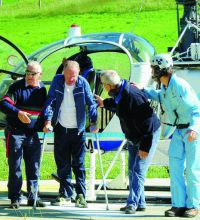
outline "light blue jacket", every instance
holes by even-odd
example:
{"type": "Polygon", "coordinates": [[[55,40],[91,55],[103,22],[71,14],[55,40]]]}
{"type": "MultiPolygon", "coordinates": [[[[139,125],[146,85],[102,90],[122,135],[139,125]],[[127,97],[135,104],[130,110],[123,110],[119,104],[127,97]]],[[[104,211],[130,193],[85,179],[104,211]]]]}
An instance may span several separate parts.
{"type": "Polygon", "coordinates": [[[183,79],[173,74],[170,80],[168,87],[166,89],[163,84],[160,90],[156,90],[152,88],[145,88],[144,91],[148,97],[148,98],[153,99],[161,103],[161,105],[164,111],[167,115],[168,120],[172,125],[176,121],[176,124],[185,124],[189,123],[189,127],[187,128],[197,132],[200,133],[200,103],[196,94],[190,85],[183,79]],[[177,119],[176,113],[177,113],[178,117],[177,119]]]}
{"type": "MultiPolygon", "coordinates": [[[[74,89],[73,92],[75,103],[76,110],[77,124],[79,132],[79,133],[85,130],[86,122],[86,104],[88,107],[88,112],[90,120],[90,122],[95,123],[97,122],[97,104],[94,99],[89,84],[86,79],[79,75],[74,89]]],[[[51,84],[44,110],[44,119],[52,122],[53,127],[57,124],[60,112],[61,103],[62,103],[64,95],[64,87],[65,83],[64,76],[63,74],[59,74],[54,77],[54,78],[51,84]]]]}

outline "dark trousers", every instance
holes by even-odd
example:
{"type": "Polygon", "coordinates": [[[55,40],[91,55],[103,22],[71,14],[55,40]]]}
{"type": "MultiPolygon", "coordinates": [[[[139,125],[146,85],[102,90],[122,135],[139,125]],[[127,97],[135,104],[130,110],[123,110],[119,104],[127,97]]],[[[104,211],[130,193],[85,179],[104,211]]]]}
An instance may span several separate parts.
{"type": "Polygon", "coordinates": [[[71,197],[73,194],[73,184],[71,183],[72,175],[72,169],[75,176],[76,183],[75,188],[77,194],[81,194],[85,197],[86,192],[85,181],[86,176],[84,164],[85,151],[86,149],[85,147],[86,137],[84,132],[78,134],[78,129],[67,129],[63,127],[58,123],[54,130],[54,135],[55,139],[54,141],[55,145],[54,150],[54,154],[57,167],[57,173],[60,179],[61,179],[59,192],[61,196],[66,197],[71,197]]]}
{"type": "Polygon", "coordinates": [[[28,200],[34,200],[37,188],[39,173],[40,160],[41,152],[41,144],[37,132],[32,135],[20,134],[15,134],[9,131],[7,132],[8,158],[9,169],[8,190],[8,198],[12,201],[18,200],[19,202],[21,199],[21,190],[23,182],[22,175],[22,159],[24,159],[26,176],[27,180],[27,184],[28,200]]]}

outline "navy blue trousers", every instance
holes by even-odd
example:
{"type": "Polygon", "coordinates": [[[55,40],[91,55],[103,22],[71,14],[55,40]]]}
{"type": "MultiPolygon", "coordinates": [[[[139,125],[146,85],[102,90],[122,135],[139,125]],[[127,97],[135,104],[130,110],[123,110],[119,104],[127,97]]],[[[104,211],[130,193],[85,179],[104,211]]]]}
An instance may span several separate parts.
{"type": "Polygon", "coordinates": [[[67,129],[63,127],[58,123],[54,130],[54,136],[55,140],[54,141],[55,145],[54,150],[54,154],[57,167],[57,173],[60,179],[61,179],[59,192],[60,196],[67,197],[71,197],[73,194],[73,185],[71,181],[72,179],[72,169],[75,176],[76,183],[75,188],[77,194],[82,194],[85,198],[86,191],[85,182],[86,174],[84,165],[84,161],[86,148],[86,136],[84,132],[78,134],[78,129],[67,129]]]}
{"type": "Polygon", "coordinates": [[[9,171],[8,188],[8,198],[12,201],[21,200],[21,190],[23,182],[22,175],[22,159],[24,159],[26,176],[27,180],[27,184],[28,200],[34,200],[36,193],[39,175],[39,171],[41,151],[41,144],[37,132],[32,135],[22,134],[13,133],[9,131],[7,134],[8,156],[9,171]]]}

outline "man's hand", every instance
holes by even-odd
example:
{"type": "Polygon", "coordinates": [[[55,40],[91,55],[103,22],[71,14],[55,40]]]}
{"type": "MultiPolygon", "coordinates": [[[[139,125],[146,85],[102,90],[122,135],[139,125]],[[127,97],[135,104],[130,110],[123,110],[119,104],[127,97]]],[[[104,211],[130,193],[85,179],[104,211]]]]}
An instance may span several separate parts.
{"type": "Polygon", "coordinates": [[[91,123],[90,128],[90,132],[93,133],[98,133],[99,129],[96,124],[91,123]]]}
{"type": "Polygon", "coordinates": [[[31,122],[30,118],[28,117],[32,115],[31,114],[23,111],[19,111],[18,113],[18,117],[21,122],[23,123],[30,124],[31,122]]]}
{"type": "Polygon", "coordinates": [[[45,133],[49,133],[53,131],[53,128],[51,124],[51,121],[47,121],[46,120],[45,125],[43,129],[44,134],[45,133]]]}
{"type": "Polygon", "coordinates": [[[185,134],[187,135],[188,133],[188,142],[191,142],[195,140],[196,138],[197,140],[197,134],[198,136],[197,132],[196,132],[192,130],[187,130],[185,134]]]}
{"type": "Polygon", "coordinates": [[[99,107],[103,107],[104,106],[103,101],[103,99],[99,96],[95,94],[94,97],[95,95],[95,99],[97,102],[99,107]]]}
{"type": "Polygon", "coordinates": [[[139,151],[139,156],[141,159],[145,159],[148,155],[150,153],[140,150],[139,151]]]}

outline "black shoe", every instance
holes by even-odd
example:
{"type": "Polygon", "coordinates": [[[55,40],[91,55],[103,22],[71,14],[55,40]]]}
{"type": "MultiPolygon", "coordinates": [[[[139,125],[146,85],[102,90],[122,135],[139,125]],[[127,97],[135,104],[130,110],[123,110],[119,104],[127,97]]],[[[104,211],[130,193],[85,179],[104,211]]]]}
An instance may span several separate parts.
{"type": "Polygon", "coordinates": [[[198,216],[198,209],[192,208],[187,208],[184,213],[183,216],[184,217],[191,218],[196,216],[197,214],[198,216]]]}
{"type": "MultiPolygon", "coordinates": [[[[147,209],[144,207],[139,207],[135,210],[138,211],[145,211],[147,209]]],[[[120,208],[120,211],[125,211],[127,207],[127,205],[125,206],[120,208]]]]}
{"type": "Polygon", "coordinates": [[[125,211],[127,207],[127,205],[125,206],[120,208],[120,211],[125,211]]]}
{"type": "Polygon", "coordinates": [[[173,207],[172,208],[166,211],[165,212],[165,216],[168,217],[176,217],[177,216],[182,217],[185,211],[185,207],[179,207],[181,208],[173,207]]]}
{"type": "Polygon", "coordinates": [[[133,206],[126,206],[125,213],[126,214],[135,214],[136,210],[133,206]]]}
{"type": "Polygon", "coordinates": [[[136,211],[145,211],[147,209],[144,207],[137,207],[136,211]]]}
{"type": "MultiPolygon", "coordinates": [[[[36,207],[46,207],[46,204],[41,200],[37,200],[36,203],[36,207]]],[[[28,200],[27,205],[28,206],[34,206],[34,200],[28,200]]]]}
{"type": "Polygon", "coordinates": [[[9,208],[14,209],[19,209],[20,205],[20,202],[17,200],[13,201],[11,201],[11,203],[9,207],[9,208]]]}

